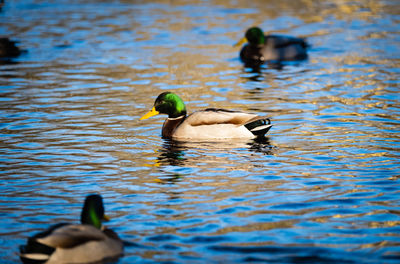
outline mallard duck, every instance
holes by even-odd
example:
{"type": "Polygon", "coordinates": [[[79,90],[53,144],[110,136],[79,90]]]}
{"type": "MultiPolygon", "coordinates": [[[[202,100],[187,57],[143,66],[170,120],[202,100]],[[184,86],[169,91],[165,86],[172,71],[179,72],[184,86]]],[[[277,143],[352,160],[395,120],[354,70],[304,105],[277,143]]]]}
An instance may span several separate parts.
{"type": "Polygon", "coordinates": [[[165,138],[171,138],[177,140],[205,140],[222,139],[245,138],[253,138],[265,135],[272,126],[268,118],[259,116],[254,114],[247,113],[222,109],[210,108],[195,112],[187,116],[186,108],[182,99],[177,95],[171,92],[163,92],[157,98],[151,111],[150,111],[139,119],[142,120],[161,113],[169,115],[165,121],[162,128],[162,136],[165,138]]]}
{"type": "Polygon", "coordinates": [[[101,260],[120,256],[123,252],[123,243],[115,232],[102,226],[101,220],[108,220],[104,213],[103,198],[99,195],[94,194],[86,197],[81,215],[81,224],[76,224],[60,223],[52,226],[48,229],[29,238],[27,244],[20,247],[20,257],[23,262],[28,263],[85,263],[101,261],[101,260]]]}
{"type": "Polygon", "coordinates": [[[241,60],[246,63],[257,63],[268,61],[284,61],[303,60],[307,58],[307,49],[308,45],[304,39],[289,36],[273,35],[265,35],[261,29],[257,27],[252,27],[247,30],[244,38],[233,46],[240,46],[247,42],[249,42],[241,48],[240,56],[241,60]]]}

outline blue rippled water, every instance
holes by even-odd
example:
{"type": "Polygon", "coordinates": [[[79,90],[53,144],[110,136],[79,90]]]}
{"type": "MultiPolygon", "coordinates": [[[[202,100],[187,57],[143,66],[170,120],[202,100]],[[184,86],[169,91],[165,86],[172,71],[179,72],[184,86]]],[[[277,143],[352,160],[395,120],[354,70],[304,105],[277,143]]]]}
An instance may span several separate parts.
{"type": "Polygon", "coordinates": [[[18,46],[25,51],[18,57],[0,63],[0,263],[19,262],[18,248],[29,236],[53,223],[63,221],[78,222],[84,195],[94,192],[103,194],[106,209],[112,220],[106,223],[126,241],[125,254],[114,263],[398,263],[400,259],[400,172],[399,35],[400,5],[395,1],[240,1],[229,0],[183,1],[65,1],[5,0],[0,11],[0,35],[19,41],[18,46]],[[265,140],[199,143],[170,141],[160,138],[163,117],[139,121],[139,117],[150,109],[157,95],[166,90],[174,91],[185,100],[189,112],[208,107],[220,107],[265,114],[271,117],[273,126],[265,140]],[[244,68],[238,57],[239,50],[231,46],[242,37],[245,30],[252,25],[258,25],[268,32],[306,37],[311,46],[308,61],[278,65],[265,65],[259,69],[244,68]]]}

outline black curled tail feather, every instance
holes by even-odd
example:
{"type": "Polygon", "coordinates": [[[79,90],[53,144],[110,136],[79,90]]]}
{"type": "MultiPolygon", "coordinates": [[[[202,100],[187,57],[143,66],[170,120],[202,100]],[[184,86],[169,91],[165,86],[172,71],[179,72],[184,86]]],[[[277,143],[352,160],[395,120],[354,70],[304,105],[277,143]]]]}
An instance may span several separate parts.
{"type": "Polygon", "coordinates": [[[269,118],[259,118],[259,119],[252,121],[246,124],[245,123],[245,127],[257,137],[265,135],[270,129],[272,127],[271,122],[269,118]]]}
{"type": "Polygon", "coordinates": [[[36,255],[34,254],[46,255],[49,257],[56,250],[53,248],[38,242],[31,238],[31,239],[28,240],[28,244],[26,245],[20,246],[20,258],[23,263],[28,264],[40,264],[44,263],[49,259],[37,259],[34,257],[30,257],[36,255]]]}
{"type": "Polygon", "coordinates": [[[23,263],[30,264],[38,264],[45,263],[48,259],[43,258],[47,255],[49,259],[51,255],[55,250],[55,248],[38,242],[38,239],[43,238],[51,234],[55,230],[63,226],[67,225],[67,223],[59,223],[42,232],[38,233],[32,237],[28,238],[27,244],[19,246],[20,252],[20,258],[23,263]],[[39,254],[40,258],[37,257],[39,254]]]}

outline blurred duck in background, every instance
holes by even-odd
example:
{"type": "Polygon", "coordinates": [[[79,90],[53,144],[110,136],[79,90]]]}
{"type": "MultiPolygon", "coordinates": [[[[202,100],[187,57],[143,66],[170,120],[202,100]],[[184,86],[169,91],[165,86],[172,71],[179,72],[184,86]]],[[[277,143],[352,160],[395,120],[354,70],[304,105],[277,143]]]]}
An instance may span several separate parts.
{"type": "Polygon", "coordinates": [[[246,32],[244,38],[234,45],[236,47],[245,44],[240,51],[240,58],[245,64],[252,65],[250,64],[258,65],[268,61],[280,62],[281,61],[294,61],[307,59],[307,49],[309,46],[303,38],[279,35],[264,35],[264,33],[259,27],[251,27],[246,32]]]}

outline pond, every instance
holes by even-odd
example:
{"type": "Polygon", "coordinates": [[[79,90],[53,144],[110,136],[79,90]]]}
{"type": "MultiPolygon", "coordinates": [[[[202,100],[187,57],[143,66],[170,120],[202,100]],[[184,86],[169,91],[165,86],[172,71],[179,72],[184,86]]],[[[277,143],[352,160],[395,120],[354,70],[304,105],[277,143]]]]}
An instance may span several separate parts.
{"type": "Polygon", "coordinates": [[[0,35],[19,41],[18,46],[26,52],[0,64],[0,263],[19,262],[18,246],[25,243],[27,237],[57,222],[78,222],[84,198],[89,193],[102,193],[110,221],[105,224],[116,231],[125,242],[125,254],[116,263],[311,263],[398,263],[400,259],[400,105],[399,101],[400,45],[400,4],[396,0],[378,1],[292,1],[288,0],[268,1],[216,0],[192,1],[68,1],[6,0],[0,10],[0,35]],[[181,96],[190,112],[210,107],[233,109],[269,116],[273,125],[264,140],[217,142],[177,142],[161,138],[161,127],[166,116],[160,115],[146,120],[138,121],[152,106],[157,95],[170,90],[181,96]],[[308,60],[280,65],[266,64],[259,69],[245,68],[239,58],[240,48],[232,46],[243,36],[246,29],[256,24],[266,32],[303,37],[311,44],[308,60]]]}

